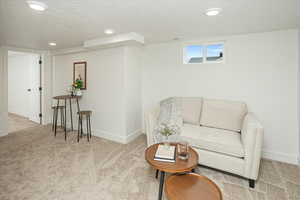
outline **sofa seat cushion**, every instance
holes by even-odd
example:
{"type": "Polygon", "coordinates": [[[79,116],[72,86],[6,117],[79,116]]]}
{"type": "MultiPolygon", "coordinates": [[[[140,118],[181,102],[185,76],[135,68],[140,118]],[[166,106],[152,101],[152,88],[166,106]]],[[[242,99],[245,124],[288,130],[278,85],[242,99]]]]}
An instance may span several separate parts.
{"type": "Polygon", "coordinates": [[[241,102],[233,101],[219,100],[207,99],[203,99],[202,111],[201,116],[200,123],[203,127],[204,126],[223,129],[240,132],[241,131],[243,119],[247,113],[247,107],[245,103],[241,102]]]}
{"type": "Polygon", "coordinates": [[[200,97],[182,97],[182,112],[183,122],[186,123],[197,125],[200,125],[200,116],[202,108],[202,98],[200,97]]]}
{"type": "MultiPolygon", "coordinates": [[[[189,143],[193,147],[201,149],[215,152],[224,154],[241,158],[244,157],[244,150],[241,139],[241,134],[236,132],[220,129],[206,127],[193,125],[189,124],[184,124],[181,131],[181,138],[189,143]]],[[[200,157],[201,160],[201,154],[200,157]]]]}

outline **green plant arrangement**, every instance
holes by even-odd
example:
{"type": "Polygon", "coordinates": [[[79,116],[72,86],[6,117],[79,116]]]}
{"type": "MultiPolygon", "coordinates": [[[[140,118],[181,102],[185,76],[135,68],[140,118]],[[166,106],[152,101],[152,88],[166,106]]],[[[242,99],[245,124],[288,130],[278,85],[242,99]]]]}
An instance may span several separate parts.
{"type": "Polygon", "coordinates": [[[83,81],[79,79],[75,79],[77,80],[72,84],[72,95],[81,96],[82,96],[81,88],[83,88],[83,81]]]}
{"type": "Polygon", "coordinates": [[[73,88],[77,89],[81,89],[83,86],[83,81],[79,79],[76,79],[75,83],[73,83],[72,87],[73,85],[73,88]]]}
{"type": "Polygon", "coordinates": [[[157,132],[161,134],[161,135],[165,137],[165,143],[167,146],[168,142],[168,137],[179,133],[180,131],[180,127],[178,125],[174,124],[169,124],[164,123],[160,124],[157,128],[157,132]]]}

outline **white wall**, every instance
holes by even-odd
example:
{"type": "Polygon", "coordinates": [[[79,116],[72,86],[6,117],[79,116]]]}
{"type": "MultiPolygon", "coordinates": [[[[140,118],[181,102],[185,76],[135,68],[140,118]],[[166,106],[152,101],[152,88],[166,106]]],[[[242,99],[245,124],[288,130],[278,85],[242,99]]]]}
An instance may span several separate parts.
{"type": "Polygon", "coordinates": [[[297,30],[287,30],[274,32],[214,38],[202,38],[203,42],[224,40],[226,46],[225,55],[226,63],[220,64],[182,65],[182,46],[181,42],[158,44],[145,46],[143,60],[143,96],[142,98],[144,111],[150,108],[163,99],[172,96],[201,96],[209,98],[213,98],[233,100],[239,100],[247,102],[250,111],[253,111],[261,121],[265,128],[264,149],[264,156],[272,159],[295,163],[299,154],[298,139],[299,130],[298,123],[298,106],[299,102],[298,91],[298,82],[297,39],[298,35],[297,30]]]}
{"type": "Polygon", "coordinates": [[[39,55],[29,54],[14,54],[8,56],[8,112],[14,113],[31,119],[36,122],[39,122],[39,118],[38,116],[40,108],[39,95],[38,86],[39,88],[39,66],[38,62],[39,58],[39,55]],[[31,88],[31,92],[26,91],[31,88]]]}
{"type": "Polygon", "coordinates": [[[141,129],[141,105],[136,105],[141,103],[141,97],[139,92],[140,82],[139,71],[137,62],[133,57],[136,51],[134,47],[120,47],[116,48],[112,48],[86,52],[64,55],[60,55],[54,56],[53,71],[53,95],[61,95],[67,93],[66,88],[72,84],[73,74],[73,63],[79,61],[87,61],[87,87],[80,102],[81,109],[91,109],[93,112],[92,119],[92,128],[93,134],[102,137],[124,143],[138,135],[137,131],[141,129]]]}
{"type": "Polygon", "coordinates": [[[42,62],[43,60],[42,69],[42,102],[43,124],[47,124],[52,122],[52,111],[51,107],[52,103],[52,81],[53,77],[52,64],[52,57],[50,53],[51,52],[44,52],[42,55],[42,62]]]}
{"type": "MultiPolygon", "coordinates": [[[[300,28],[298,28],[298,106],[300,103],[300,28]]],[[[298,161],[299,167],[300,165],[300,106],[298,107],[299,111],[298,115],[299,121],[298,123],[299,129],[298,137],[299,141],[299,148],[298,161]]]]}
{"type": "Polygon", "coordinates": [[[6,49],[2,47],[0,47],[0,136],[8,135],[7,134],[8,130],[7,111],[8,107],[7,102],[7,55],[8,57],[6,49]]]}
{"type": "Polygon", "coordinates": [[[54,91],[53,95],[62,95],[67,93],[66,89],[72,84],[73,78],[73,63],[80,61],[87,61],[87,90],[84,91],[83,97],[80,101],[80,105],[81,109],[89,109],[93,111],[92,122],[92,130],[101,134],[110,134],[114,137],[122,137],[126,134],[124,133],[123,114],[123,109],[122,104],[123,92],[122,88],[123,84],[122,70],[123,66],[123,56],[124,48],[117,48],[113,49],[108,49],[100,51],[94,51],[82,53],[58,56],[55,56],[54,75],[54,91]]]}
{"type": "Polygon", "coordinates": [[[141,59],[142,53],[141,55],[142,48],[134,46],[129,47],[125,47],[125,56],[124,83],[125,93],[126,123],[126,133],[129,137],[137,135],[137,132],[141,132],[142,118],[142,103],[141,86],[142,70],[141,59]]]}

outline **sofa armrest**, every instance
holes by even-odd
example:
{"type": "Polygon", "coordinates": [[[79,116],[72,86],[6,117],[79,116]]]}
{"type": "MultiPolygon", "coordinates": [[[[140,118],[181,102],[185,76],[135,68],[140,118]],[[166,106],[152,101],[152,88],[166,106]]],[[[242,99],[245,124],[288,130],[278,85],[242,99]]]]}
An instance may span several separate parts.
{"type": "Polygon", "coordinates": [[[159,113],[160,111],[159,106],[156,106],[156,107],[152,109],[145,113],[145,123],[147,139],[147,146],[149,146],[155,143],[153,134],[155,127],[157,124],[159,113]]]}
{"type": "Polygon", "coordinates": [[[262,149],[263,141],[263,135],[264,131],[263,127],[259,121],[256,118],[253,113],[249,113],[245,116],[244,120],[241,135],[242,142],[244,147],[245,157],[244,156],[245,162],[245,168],[244,175],[249,178],[255,180],[257,179],[258,175],[262,149]]]}

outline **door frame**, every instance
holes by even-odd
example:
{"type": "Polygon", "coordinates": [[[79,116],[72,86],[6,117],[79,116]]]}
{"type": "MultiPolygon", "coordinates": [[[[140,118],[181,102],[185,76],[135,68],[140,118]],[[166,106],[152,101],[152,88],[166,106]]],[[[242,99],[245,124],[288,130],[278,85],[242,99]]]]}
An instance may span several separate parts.
{"type": "Polygon", "coordinates": [[[7,88],[8,90],[8,51],[13,51],[29,53],[37,54],[41,56],[42,63],[40,67],[41,78],[41,82],[40,84],[42,88],[41,97],[41,105],[40,103],[42,116],[41,124],[43,125],[48,124],[49,120],[49,111],[48,107],[49,101],[49,97],[51,100],[51,94],[45,91],[45,88],[48,88],[47,91],[51,91],[51,81],[49,84],[49,80],[51,80],[51,75],[49,71],[51,72],[51,64],[50,53],[49,51],[21,48],[6,46],[1,46],[1,52],[2,62],[0,63],[0,67],[4,73],[0,74],[0,78],[3,80],[2,87],[4,87],[0,89],[0,96],[4,97],[3,101],[0,106],[6,115],[3,119],[3,130],[1,130],[0,136],[7,135],[8,133],[8,93],[7,88]]]}

